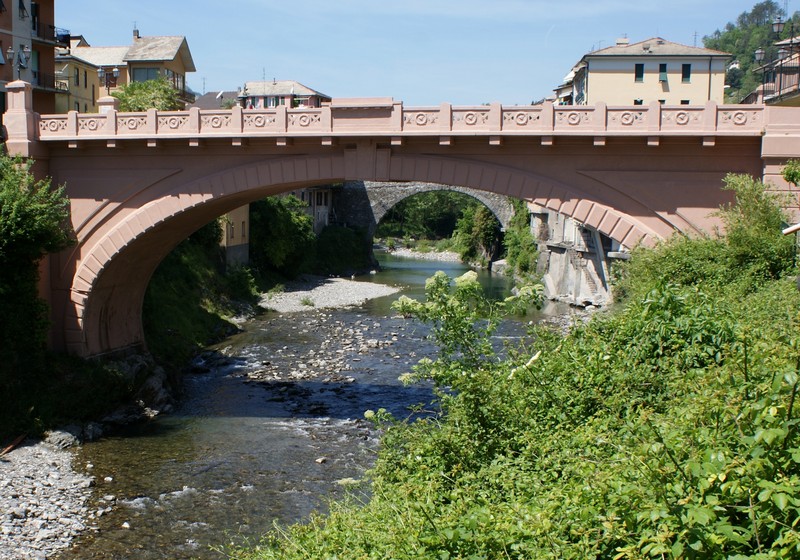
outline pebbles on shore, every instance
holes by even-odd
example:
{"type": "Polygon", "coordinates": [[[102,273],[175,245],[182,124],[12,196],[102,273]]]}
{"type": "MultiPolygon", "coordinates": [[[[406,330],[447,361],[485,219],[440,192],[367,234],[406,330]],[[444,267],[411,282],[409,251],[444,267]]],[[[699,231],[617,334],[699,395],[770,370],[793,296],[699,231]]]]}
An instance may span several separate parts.
{"type": "Polygon", "coordinates": [[[384,296],[399,292],[401,288],[376,283],[356,281],[339,278],[328,278],[305,276],[299,280],[288,283],[283,292],[263,294],[260,303],[262,307],[282,313],[305,311],[315,308],[338,308],[359,305],[370,299],[384,296]]]}
{"type": "Polygon", "coordinates": [[[398,257],[411,258],[444,262],[461,262],[461,259],[458,253],[451,251],[436,251],[422,252],[411,249],[403,248],[398,248],[391,250],[391,254],[398,257]]]}
{"type": "Polygon", "coordinates": [[[27,443],[0,458],[0,560],[41,559],[50,558],[58,551],[69,546],[72,539],[86,529],[85,521],[88,516],[87,502],[93,478],[72,471],[72,454],[43,442],[27,443]]]}

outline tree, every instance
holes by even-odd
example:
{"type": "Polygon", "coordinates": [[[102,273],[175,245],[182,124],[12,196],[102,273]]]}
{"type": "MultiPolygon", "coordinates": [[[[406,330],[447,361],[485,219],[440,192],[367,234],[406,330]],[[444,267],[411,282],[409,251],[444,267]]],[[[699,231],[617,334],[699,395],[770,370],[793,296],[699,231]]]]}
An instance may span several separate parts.
{"type": "Polygon", "coordinates": [[[389,210],[380,223],[377,232],[378,237],[395,236],[405,236],[429,239],[438,239],[450,237],[454,230],[458,219],[464,209],[474,203],[474,199],[462,193],[449,191],[431,191],[414,195],[402,200],[389,210]]]}
{"type": "Polygon", "coordinates": [[[757,88],[761,81],[761,73],[756,69],[759,65],[754,58],[755,51],[760,48],[765,50],[764,62],[768,62],[777,58],[777,49],[774,44],[778,40],[788,38],[791,33],[792,21],[800,30],[800,20],[795,13],[779,36],[774,35],[770,24],[778,17],[786,17],[784,10],[773,0],[766,0],[755,5],[751,11],[740,14],[735,23],[729,22],[723,30],[717,30],[712,34],[703,38],[703,42],[706,48],[732,53],[735,64],[732,64],[726,73],[726,102],[738,102],[757,88]]]}
{"type": "Polygon", "coordinates": [[[502,247],[502,230],[498,220],[487,207],[481,204],[476,203],[465,209],[459,219],[453,236],[462,260],[468,262],[477,260],[483,262],[491,262],[496,258],[502,247]]]}
{"type": "Polygon", "coordinates": [[[510,199],[514,209],[514,215],[504,236],[504,244],[506,251],[506,260],[512,272],[520,275],[533,274],[536,270],[536,265],[538,256],[537,241],[530,230],[530,215],[526,202],[515,199],[510,199]]]}
{"type": "Polygon", "coordinates": [[[36,181],[31,172],[32,161],[0,154],[0,349],[0,395],[5,407],[16,405],[19,391],[30,379],[42,370],[48,326],[48,311],[46,303],[38,297],[39,261],[45,254],[63,249],[70,245],[72,239],[67,225],[69,216],[69,203],[62,188],[52,188],[49,180],[36,181]]]}
{"type": "Polygon", "coordinates": [[[168,111],[182,109],[183,105],[178,96],[178,92],[164,76],[157,79],[140,82],[132,82],[121,86],[119,91],[112,92],[112,96],[120,100],[120,111],[144,111],[151,108],[168,111]]]}
{"type": "Polygon", "coordinates": [[[279,197],[269,197],[250,204],[250,260],[254,267],[264,272],[268,270],[276,271],[286,276],[292,277],[306,270],[314,256],[315,240],[312,218],[304,212],[305,204],[295,196],[290,195],[279,197]]]}

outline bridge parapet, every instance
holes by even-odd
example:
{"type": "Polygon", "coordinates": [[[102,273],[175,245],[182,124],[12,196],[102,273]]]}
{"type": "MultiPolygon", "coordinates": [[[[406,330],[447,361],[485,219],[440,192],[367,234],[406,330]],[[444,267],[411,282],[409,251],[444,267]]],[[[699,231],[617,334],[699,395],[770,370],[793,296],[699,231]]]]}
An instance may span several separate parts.
{"type": "Polygon", "coordinates": [[[710,102],[704,106],[662,106],[656,103],[647,106],[609,107],[602,103],[594,106],[555,106],[550,103],[532,106],[503,106],[499,104],[471,107],[456,107],[446,104],[436,107],[404,107],[401,102],[390,100],[338,100],[319,108],[302,108],[244,109],[237,107],[227,110],[149,111],[141,113],[124,113],[111,108],[102,114],[83,114],[72,111],[62,115],[36,115],[34,129],[28,132],[27,140],[47,142],[57,141],[147,139],[174,139],[231,138],[235,144],[243,138],[321,138],[323,144],[332,143],[335,137],[383,136],[400,145],[405,137],[439,136],[441,144],[447,144],[450,138],[462,136],[486,136],[490,144],[500,144],[504,137],[539,137],[544,145],[557,136],[595,136],[595,143],[603,145],[605,137],[622,136],[647,137],[652,144],[661,136],[697,136],[712,144],[715,136],[760,136],[765,128],[764,106],[721,105],[710,102]]]}

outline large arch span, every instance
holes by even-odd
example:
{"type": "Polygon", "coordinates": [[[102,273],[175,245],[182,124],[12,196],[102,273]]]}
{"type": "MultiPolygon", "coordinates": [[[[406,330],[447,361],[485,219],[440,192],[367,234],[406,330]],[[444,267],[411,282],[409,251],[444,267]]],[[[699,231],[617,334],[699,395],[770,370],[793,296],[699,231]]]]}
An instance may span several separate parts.
{"type": "Polygon", "coordinates": [[[229,111],[119,114],[112,108],[102,115],[38,115],[30,111],[30,86],[16,81],[9,85],[9,108],[4,117],[9,152],[37,159],[36,171],[67,187],[77,245],[48,259],[45,281],[52,310],[54,348],[89,356],[143,345],[141,310],[145,289],[156,266],[181,240],[212,219],[258,198],[304,187],[342,181],[419,182],[467,188],[522,199],[575,219],[628,247],[653,243],[678,231],[689,234],[712,231],[718,224],[711,214],[731,196],[721,189],[723,177],[730,172],[777,178],[782,162],[800,152],[800,109],[776,113],[762,107],[624,108],[503,107],[410,109],[390,100],[359,100],[311,110],[281,108],[249,112],[236,108],[229,111]]]}
{"type": "MultiPolygon", "coordinates": [[[[142,177],[133,176],[133,170],[122,171],[133,183],[114,197],[102,201],[76,225],[79,245],[62,255],[60,266],[51,277],[62,293],[52,303],[63,315],[55,317],[65,338],[56,345],[85,356],[143,344],[141,310],[145,289],[154,270],[171,249],[204,223],[241,205],[272,194],[355,177],[382,178],[388,181],[415,181],[458,185],[520,198],[557,211],[589,225],[626,246],[652,242],[669,234],[676,227],[653,211],[638,215],[623,213],[577,187],[570,187],[543,175],[493,163],[419,154],[390,155],[382,169],[363,170],[359,159],[344,153],[336,155],[301,155],[270,157],[250,162],[231,161],[229,167],[201,177],[171,168],[152,168],[142,177]]],[[[74,205],[80,192],[98,183],[112,184],[119,177],[120,168],[87,171],[78,156],[53,167],[54,180],[66,185],[74,205]]],[[[632,201],[628,206],[643,211],[643,206],[632,201]]],[[[685,230],[695,230],[688,224],[682,224],[685,230]]]]}

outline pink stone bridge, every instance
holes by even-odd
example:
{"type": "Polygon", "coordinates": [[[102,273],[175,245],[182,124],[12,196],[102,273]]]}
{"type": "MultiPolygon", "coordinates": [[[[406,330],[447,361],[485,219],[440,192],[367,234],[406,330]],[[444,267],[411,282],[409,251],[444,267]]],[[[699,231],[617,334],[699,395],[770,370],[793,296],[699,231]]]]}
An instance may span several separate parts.
{"type": "Polygon", "coordinates": [[[747,173],[773,183],[776,189],[788,189],[779,174],[785,159],[800,155],[800,108],[748,106],[643,106],[627,107],[542,105],[408,108],[390,98],[337,100],[321,108],[231,110],[125,113],[116,111],[110,98],[103,99],[101,114],[38,115],[31,111],[31,88],[24,82],[9,83],[9,106],[4,118],[8,152],[35,158],[37,173],[67,187],[77,244],[45,262],[42,288],[52,308],[53,348],[87,356],[141,346],[144,342],[141,312],[146,285],[158,264],[182,240],[208,221],[261,197],[308,186],[348,180],[429,182],[480,189],[523,199],[568,215],[628,247],[653,243],[678,231],[688,234],[712,231],[718,224],[710,214],[731,197],[720,188],[726,173],[747,173]]]}

